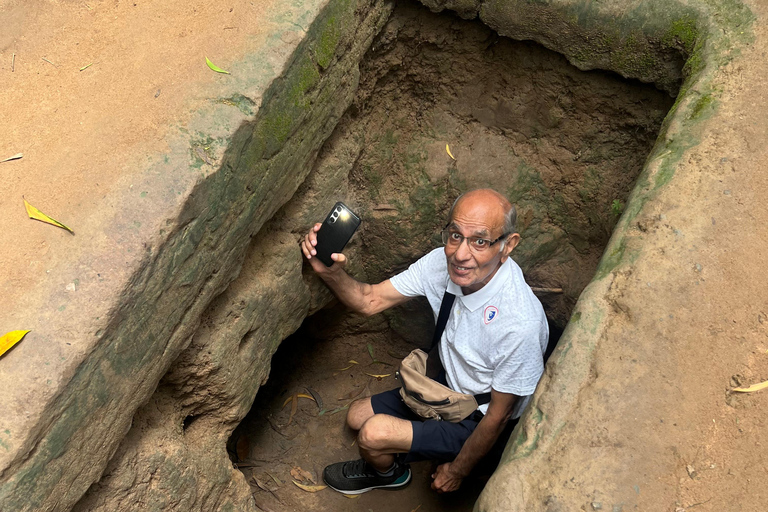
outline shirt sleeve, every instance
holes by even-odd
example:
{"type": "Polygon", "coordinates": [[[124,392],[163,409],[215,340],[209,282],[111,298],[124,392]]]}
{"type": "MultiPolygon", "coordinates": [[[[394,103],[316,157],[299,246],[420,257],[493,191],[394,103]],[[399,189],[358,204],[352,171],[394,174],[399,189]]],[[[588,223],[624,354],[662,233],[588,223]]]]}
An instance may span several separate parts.
{"type": "Polygon", "coordinates": [[[404,271],[390,278],[390,282],[398,292],[407,297],[426,296],[426,288],[428,278],[436,262],[442,261],[441,254],[442,250],[438,249],[432,251],[412,264],[404,271]]]}
{"type": "Polygon", "coordinates": [[[524,396],[531,395],[535,390],[544,370],[542,349],[540,340],[541,322],[528,322],[508,334],[507,338],[504,343],[499,344],[500,348],[508,346],[508,350],[497,352],[495,356],[496,363],[492,378],[492,388],[500,392],[524,396]]]}

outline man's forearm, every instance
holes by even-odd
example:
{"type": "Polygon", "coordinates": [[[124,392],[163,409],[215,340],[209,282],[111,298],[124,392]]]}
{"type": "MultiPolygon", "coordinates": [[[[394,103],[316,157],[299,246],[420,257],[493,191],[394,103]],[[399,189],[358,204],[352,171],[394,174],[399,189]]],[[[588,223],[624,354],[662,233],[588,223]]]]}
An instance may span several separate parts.
{"type": "Polygon", "coordinates": [[[372,314],[370,297],[371,297],[372,285],[358,281],[345,272],[342,268],[332,274],[321,274],[320,276],[338,299],[346,306],[359,313],[366,314],[372,314]]]}
{"type": "Polygon", "coordinates": [[[465,478],[477,464],[491,449],[503,431],[507,423],[507,420],[495,421],[487,416],[480,421],[475,429],[465,443],[456,458],[451,465],[451,471],[465,478]]]}

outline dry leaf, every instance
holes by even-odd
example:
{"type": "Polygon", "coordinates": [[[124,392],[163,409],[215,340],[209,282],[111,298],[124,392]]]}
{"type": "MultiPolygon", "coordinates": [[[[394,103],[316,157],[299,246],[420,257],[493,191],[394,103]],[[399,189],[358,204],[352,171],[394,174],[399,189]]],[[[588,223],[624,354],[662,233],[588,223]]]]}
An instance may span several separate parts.
{"type": "Polygon", "coordinates": [[[353,365],[355,365],[359,364],[357,361],[353,360],[348,360],[349,366],[347,366],[336,371],[338,372],[336,373],[350,369],[353,365]]]}
{"type": "Polygon", "coordinates": [[[294,466],[289,473],[297,480],[302,481],[307,481],[313,484],[317,484],[316,480],[311,473],[305,470],[298,466],[294,466]]]}
{"type": "Polygon", "coordinates": [[[309,387],[305,388],[312,397],[316,404],[317,404],[318,410],[322,410],[323,408],[323,401],[319,393],[315,390],[309,387]]]}
{"type": "Polygon", "coordinates": [[[456,160],[452,153],[451,152],[448,144],[446,144],[446,151],[449,156],[454,160],[456,160]]]}
{"type": "Polygon", "coordinates": [[[22,340],[29,331],[30,330],[15,330],[7,333],[0,338],[0,357],[4,354],[10,349],[17,343],[22,340]]]}
{"type": "Polygon", "coordinates": [[[230,74],[229,72],[224,70],[220,68],[214,64],[206,57],[205,56],[206,62],[206,63],[210,69],[218,73],[226,74],[230,74]]]}
{"type": "Polygon", "coordinates": [[[285,406],[295,398],[303,398],[315,401],[314,397],[307,394],[301,393],[289,396],[284,402],[281,408],[285,408],[285,406]]]}
{"type": "Polygon", "coordinates": [[[286,425],[286,426],[290,425],[297,411],[298,407],[298,397],[297,395],[293,395],[293,401],[291,405],[291,409],[288,421],[286,425]]]}
{"type": "Polygon", "coordinates": [[[2,160],[0,160],[0,164],[1,163],[18,159],[20,159],[24,156],[23,155],[22,153],[18,153],[14,155],[9,157],[2,160]]]}
{"type": "Polygon", "coordinates": [[[263,490],[269,492],[274,492],[278,490],[276,483],[269,479],[267,474],[264,473],[259,475],[253,475],[253,479],[257,486],[263,490]]]}
{"type": "Polygon", "coordinates": [[[356,499],[360,497],[360,494],[353,495],[347,494],[341,494],[344,496],[349,499],[356,499]]]}
{"type": "Polygon", "coordinates": [[[766,381],[744,388],[735,388],[731,391],[738,392],[742,392],[746,393],[758,391],[763,389],[768,388],[768,381],[766,381]]]}
{"type": "Polygon", "coordinates": [[[308,492],[317,492],[326,488],[328,486],[322,485],[305,485],[293,480],[293,483],[300,488],[308,492]]]}
{"type": "Polygon", "coordinates": [[[391,376],[392,375],[391,373],[387,374],[382,374],[378,375],[376,374],[366,373],[366,375],[380,379],[391,376]]]}
{"type": "Polygon", "coordinates": [[[411,511],[412,512],[416,512],[421,508],[421,504],[419,504],[416,508],[411,511]]]}
{"type": "Polygon", "coordinates": [[[64,229],[68,231],[74,235],[74,231],[68,227],[61,223],[44,214],[39,210],[30,204],[23,198],[26,210],[28,215],[30,219],[38,220],[47,223],[64,229]]]}

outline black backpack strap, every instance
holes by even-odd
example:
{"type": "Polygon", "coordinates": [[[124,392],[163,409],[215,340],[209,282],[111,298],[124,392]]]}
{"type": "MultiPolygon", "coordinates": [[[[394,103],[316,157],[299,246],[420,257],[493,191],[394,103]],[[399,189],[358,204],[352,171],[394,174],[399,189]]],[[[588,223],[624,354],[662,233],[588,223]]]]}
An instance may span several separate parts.
{"type": "MultiPolygon", "coordinates": [[[[430,350],[431,359],[435,359],[439,360],[439,356],[437,353],[433,353],[433,350],[440,341],[450,315],[451,309],[455,299],[455,295],[446,290],[446,291],[443,297],[430,350]]],[[[483,405],[489,403],[491,398],[491,392],[474,395],[476,401],[478,405],[483,405]]],[[[429,364],[430,358],[428,358],[428,366],[429,364]]],[[[431,374],[428,370],[427,375],[431,374]]]]}
{"type": "Polygon", "coordinates": [[[488,393],[485,393],[474,395],[474,397],[478,405],[478,406],[483,405],[490,402],[491,398],[491,392],[486,392],[488,393]]]}
{"type": "Polygon", "coordinates": [[[431,346],[430,347],[430,351],[439,343],[447,323],[453,303],[455,299],[455,295],[447,291],[446,291],[443,297],[439,312],[435,330],[431,346]]]}

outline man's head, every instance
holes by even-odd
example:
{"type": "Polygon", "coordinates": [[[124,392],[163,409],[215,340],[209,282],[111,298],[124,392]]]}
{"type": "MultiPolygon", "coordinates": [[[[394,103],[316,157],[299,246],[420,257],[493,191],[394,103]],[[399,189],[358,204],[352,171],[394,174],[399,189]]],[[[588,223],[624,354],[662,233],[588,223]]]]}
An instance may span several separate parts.
{"type": "Polygon", "coordinates": [[[516,213],[512,204],[502,195],[492,189],[479,189],[465,193],[456,200],[449,213],[449,221],[443,235],[449,275],[452,281],[461,287],[465,294],[475,292],[484,286],[490,280],[518,243],[521,236],[515,232],[516,213]]]}

